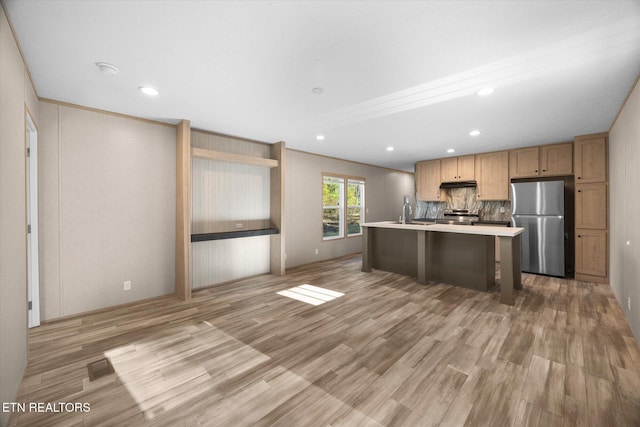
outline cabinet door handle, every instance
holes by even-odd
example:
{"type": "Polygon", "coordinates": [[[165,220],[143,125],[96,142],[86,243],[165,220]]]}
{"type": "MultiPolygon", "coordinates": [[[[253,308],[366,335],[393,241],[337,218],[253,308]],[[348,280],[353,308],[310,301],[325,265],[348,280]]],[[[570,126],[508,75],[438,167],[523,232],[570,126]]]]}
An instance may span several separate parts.
{"type": "Polygon", "coordinates": [[[583,236],[579,235],[577,236],[580,238],[583,236]]]}
{"type": "Polygon", "coordinates": [[[542,172],[546,172],[546,169],[543,169],[542,172]]]}
{"type": "Polygon", "coordinates": [[[581,190],[578,190],[578,192],[581,192],[581,190]]]}
{"type": "Polygon", "coordinates": [[[539,170],[535,170],[536,174],[538,171],[539,170]]]}
{"type": "Polygon", "coordinates": [[[581,177],[577,177],[577,179],[581,179],[581,177]]]}

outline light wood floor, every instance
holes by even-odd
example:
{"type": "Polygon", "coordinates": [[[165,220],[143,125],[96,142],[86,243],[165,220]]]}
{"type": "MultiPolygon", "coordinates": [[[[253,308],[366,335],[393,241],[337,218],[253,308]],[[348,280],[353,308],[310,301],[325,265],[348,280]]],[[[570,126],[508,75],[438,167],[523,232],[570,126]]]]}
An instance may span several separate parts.
{"type": "Polygon", "coordinates": [[[18,398],[20,402],[89,402],[91,412],[63,414],[22,413],[12,415],[11,425],[84,425],[231,426],[254,425],[303,426],[409,425],[428,426],[640,426],[640,350],[609,286],[523,274],[524,290],[516,292],[516,306],[500,305],[498,291],[485,293],[442,285],[419,286],[410,278],[385,272],[361,273],[359,256],[292,269],[285,277],[263,276],[199,291],[191,302],[181,302],[171,297],[57,322],[31,330],[29,360],[18,398]],[[306,283],[346,294],[323,305],[313,306],[281,296],[275,292],[306,283]],[[86,364],[107,357],[116,373],[89,382],[86,364]]]}

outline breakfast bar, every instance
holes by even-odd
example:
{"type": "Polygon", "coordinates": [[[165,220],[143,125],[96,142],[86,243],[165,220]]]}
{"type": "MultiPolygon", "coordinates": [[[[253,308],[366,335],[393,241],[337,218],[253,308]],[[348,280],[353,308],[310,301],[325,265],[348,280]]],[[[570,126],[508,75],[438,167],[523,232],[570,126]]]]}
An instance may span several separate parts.
{"type": "Polygon", "coordinates": [[[484,291],[491,289],[495,284],[495,236],[500,239],[500,252],[501,302],[510,305],[515,303],[513,289],[522,289],[520,260],[521,236],[524,229],[517,227],[501,227],[477,225],[421,224],[403,224],[387,221],[363,224],[362,272],[370,272],[372,268],[416,277],[419,283],[438,282],[484,291]]]}

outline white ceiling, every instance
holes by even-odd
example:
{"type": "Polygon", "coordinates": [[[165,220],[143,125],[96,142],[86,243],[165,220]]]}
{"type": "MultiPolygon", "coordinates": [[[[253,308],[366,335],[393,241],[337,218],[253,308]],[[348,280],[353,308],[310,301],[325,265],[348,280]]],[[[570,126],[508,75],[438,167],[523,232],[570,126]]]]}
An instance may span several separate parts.
{"type": "Polygon", "coordinates": [[[417,160],[450,156],[445,150],[455,148],[455,155],[571,140],[575,135],[607,131],[640,70],[640,1],[150,1],[117,1],[3,0],[16,32],[40,97],[173,123],[183,118],[191,120],[192,127],[267,142],[285,141],[290,148],[410,171],[417,160]],[[121,69],[117,76],[102,74],[93,63],[105,60],[121,69]],[[161,94],[153,99],[136,90],[141,85],[155,86],[161,94]],[[495,87],[495,94],[482,98],[474,93],[485,85],[495,87]],[[476,138],[468,136],[473,128],[483,132],[476,138]],[[320,96],[311,92],[316,86],[325,89],[320,96]],[[317,133],[327,136],[323,142],[315,141],[317,133]]]}

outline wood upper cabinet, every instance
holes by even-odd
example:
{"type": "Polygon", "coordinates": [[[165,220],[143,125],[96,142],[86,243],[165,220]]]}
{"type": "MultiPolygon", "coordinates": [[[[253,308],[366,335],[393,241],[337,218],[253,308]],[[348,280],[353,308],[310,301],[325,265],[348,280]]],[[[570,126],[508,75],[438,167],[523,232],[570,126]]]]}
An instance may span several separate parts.
{"type": "Polygon", "coordinates": [[[417,200],[424,201],[444,201],[443,191],[440,189],[441,179],[441,160],[431,160],[416,163],[415,168],[416,196],[417,200]]]}
{"type": "Polygon", "coordinates": [[[470,155],[468,156],[458,157],[458,176],[461,181],[476,180],[475,173],[475,155],[470,155]]]}
{"type": "Polygon", "coordinates": [[[509,151],[498,152],[479,154],[475,156],[475,172],[477,183],[477,196],[478,200],[509,200],[509,151]]]}
{"type": "Polygon", "coordinates": [[[573,144],[570,142],[540,146],[540,166],[539,170],[541,176],[550,176],[571,175],[573,172],[573,144]]]}
{"type": "Polygon", "coordinates": [[[607,183],[592,183],[590,184],[577,184],[575,194],[575,227],[578,229],[592,229],[607,230],[607,183]]]}
{"type": "Polygon", "coordinates": [[[607,231],[603,230],[576,229],[575,246],[575,257],[576,263],[575,267],[576,275],[576,279],[583,280],[592,280],[601,282],[607,275],[607,231]]]}
{"type": "Polygon", "coordinates": [[[511,178],[519,178],[543,176],[550,176],[571,175],[573,172],[573,147],[571,142],[566,143],[529,147],[509,151],[509,165],[511,178]]]}
{"type": "Polygon", "coordinates": [[[464,181],[475,180],[475,155],[468,155],[470,156],[465,156],[441,159],[441,181],[443,182],[464,181]]]}
{"type": "Polygon", "coordinates": [[[539,163],[540,151],[538,146],[530,147],[509,151],[509,174],[511,178],[529,177],[538,176],[539,174],[539,163]]]}
{"type": "Polygon", "coordinates": [[[590,138],[576,137],[575,142],[574,159],[576,184],[582,183],[603,182],[607,182],[607,154],[606,137],[600,137],[590,138]]]}

